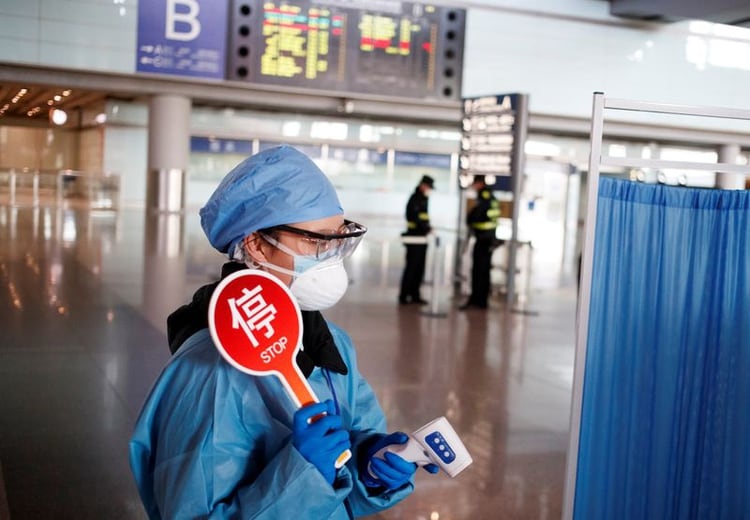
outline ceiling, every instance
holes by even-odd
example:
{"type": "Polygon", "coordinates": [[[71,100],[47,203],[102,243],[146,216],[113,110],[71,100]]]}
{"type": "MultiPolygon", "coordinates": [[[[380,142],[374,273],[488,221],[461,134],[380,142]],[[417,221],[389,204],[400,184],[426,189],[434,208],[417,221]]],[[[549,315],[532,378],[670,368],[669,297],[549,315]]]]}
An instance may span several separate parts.
{"type": "Polygon", "coordinates": [[[48,123],[51,109],[62,109],[69,112],[96,104],[102,101],[107,97],[107,93],[102,91],[84,90],[77,88],[68,88],[64,86],[48,86],[13,83],[2,83],[0,87],[0,125],[4,120],[24,120],[30,124],[48,123]]]}
{"type": "Polygon", "coordinates": [[[712,0],[708,1],[690,0],[610,0],[610,11],[612,15],[630,18],[667,22],[688,19],[698,19],[717,23],[742,26],[746,27],[750,26],[750,3],[746,0],[712,0]]]}

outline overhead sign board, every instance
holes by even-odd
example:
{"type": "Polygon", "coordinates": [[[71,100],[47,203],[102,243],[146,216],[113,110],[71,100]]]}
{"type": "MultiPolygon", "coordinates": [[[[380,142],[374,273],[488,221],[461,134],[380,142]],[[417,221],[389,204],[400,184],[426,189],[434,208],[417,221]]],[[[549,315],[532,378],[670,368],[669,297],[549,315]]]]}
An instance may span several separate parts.
{"type": "Polygon", "coordinates": [[[226,46],[226,35],[228,11],[227,1],[195,0],[138,0],[138,17],[136,67],[136,72],[145,72],[220,79],[225,78],[226,46]]]}
{"type": "Polygon", "coordinates": [[[465,9],[393,0],[231,0],[228,79],[256,83],[349,92],[455,101],[460,101],[465,19],[465,9]]]}
{"type": "Polygon", "coordinates": [[[455,103],[461,101],[461,91],[466,10],[456,7],[389,0],[138,0],[136,71],[237,81],[257,84],[323,90],[330,92],[402,97],[455,103]]]}

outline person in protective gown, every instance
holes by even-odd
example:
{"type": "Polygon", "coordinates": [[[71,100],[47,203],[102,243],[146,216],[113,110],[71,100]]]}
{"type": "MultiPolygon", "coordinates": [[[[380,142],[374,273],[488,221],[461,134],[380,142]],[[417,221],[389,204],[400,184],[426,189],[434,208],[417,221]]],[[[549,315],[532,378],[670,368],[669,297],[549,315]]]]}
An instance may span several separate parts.
{"type": "Polygon", "coordinates": [[[428,208],[428,199],[431,192],[434,188],[434,178],[424,175],[408,200],[405,212],[407,223],[407,230],[401,235],[406,237],[405,244],[406,250],[405,265],[401,281],[399,296],[399,303],[404,304],[412,303],[419,304],[429,303],[421,297],[421,288],[424,278],[427,249],[427,243],[410,243],[406,240],[415,237],[426,237],[432,230],[430,223],[428,208]]]}
{"type": "MultiPolygon", "coordinates": [[[[348,283],[342,260],[354,250],[367,228],[343,219],[343,211],[331,182],[308,157],[290,146],[279,146],[244,159],[223,180],[200,212],[202,227],[212,245],[231,259],[222,267],[222,278],[240,269],[263,269],[287,284],[303,312],[303,348],[296,360],[320,402],[297,409],[277,377],[256,377],[240,371],[226,362],[214,345],[208,327],[208,304],[218,282],[201,287],[190,302],[168,317],[168,340],[173,356],[154,385],[137,420],[130,444],[130,463],[144,507],[150,519],[209,518],[276,519],[346,519],[373,514],[396,504],[411,493],[416,465],[388,451],[382,458],[373,456],[381,448],[409,440],[405,432],[386,433],[386,419],[369,384],[359,373],[354,348],[346,332],[323,318],[320,310],[331,306],[343,295],[348,283]],[[348,448],[354,456],[338,470],[334,462],[348,448]]],[[[430,464],[424,468],[433,473],[439,468],[430,464]]]]}

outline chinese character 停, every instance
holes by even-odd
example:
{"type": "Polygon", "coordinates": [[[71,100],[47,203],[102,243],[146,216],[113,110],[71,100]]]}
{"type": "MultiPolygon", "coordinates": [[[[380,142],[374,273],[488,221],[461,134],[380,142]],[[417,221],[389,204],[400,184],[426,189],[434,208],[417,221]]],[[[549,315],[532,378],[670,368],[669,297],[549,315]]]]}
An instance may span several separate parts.
{"type": "Polygon", "coordinates": [[[258,285],[251,290],[244,288],[242,290],[243,295],[239,298],[230,298],[228,301],[232,314],[232,324],[233,328],[241,328],[244,332],[254,347],[258,347],[259,343],[255,336],[255,332],[264,331],[265,338],[269,338],[275,333],[271,323],[277,313],[275,306],[266,302],[261,293],[262,286],[258,285]]]}

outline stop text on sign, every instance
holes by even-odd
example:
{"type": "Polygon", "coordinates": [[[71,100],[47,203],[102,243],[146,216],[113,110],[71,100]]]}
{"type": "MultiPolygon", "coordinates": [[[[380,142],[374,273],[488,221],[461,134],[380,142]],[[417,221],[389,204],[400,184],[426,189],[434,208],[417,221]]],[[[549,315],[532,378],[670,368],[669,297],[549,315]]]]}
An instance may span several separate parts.
{"type": "Polygon", "coordinates": [[[287,347],[288,341],[286,336],[282,336],[276,341],[261,352],[260,356],[263,362],[267,364],[271,362],[276,356],[282,354],[287,347]]]}

